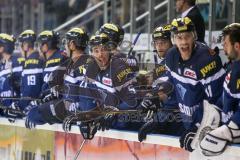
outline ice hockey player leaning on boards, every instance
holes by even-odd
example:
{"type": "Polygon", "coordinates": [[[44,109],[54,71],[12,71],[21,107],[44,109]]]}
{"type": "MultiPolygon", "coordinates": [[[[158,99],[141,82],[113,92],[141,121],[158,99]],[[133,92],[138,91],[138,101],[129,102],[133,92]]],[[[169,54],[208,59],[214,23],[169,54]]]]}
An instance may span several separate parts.
{"type": "Polygon", "coordinates": [[[37,121],[38,117],[35,115],[39,115],[37,109],[38,106],[59,96],[55,94],[54,89],[52,92],[51,89],[55,86],[57,86],[63,82],[63,78],[61,74],[61,77],[56,76],[51,78],[51,73],[60,70],[66,70],[66,66],[61,66],[66,60],[67,59],[63,52],[59,50],[58,46],[59,40],[59,33],[52,31],[47,30],[40,33],[37,38],[37,41],[40,53],[44,56],[45,62],[43,72],[43,84],[41,88],[41,96],[42,100],[40,101],[32,101],[30,106],[29,104],[29,106],[25,108],[25,112],[28,113],[26,120],[26,126],[29,127],[32,121],[33,122],[39,124],[46,123],[41,121],[37,121]]]}
{"type": "MultiPolygon", "coordinates": [[[[43,75],[42,77],[44,60],[36,50],[34,50],[34,46],[36,39],[36,35],[34,31],[32,30],[26,30],[22,32],[18,38],[18,41],[20,45],[21,49],[22,55],[24,55],[25,61],[23,67],[23,69],[21,81],[21,97],[24,97],[39,98],[41,92],[41,88],[43,83],[43,75]]],[[[24,100],[24,98],[18,102],[11,104],[14,106],[18,106],[21,110],[25,110],[25,107],[29,106],[30,100],[24,100]]]]}
{"type": "Polygon", "coordinates": [[[90,97],[89,99],[85,97],[85,98],[81,97],[81,93],[78,92],[78,87],[86,87],[89,85],[85,83],[84,82],[84,77],[86,73],[86,70],[87,62],[94,58],[84,52],[88,44],[89,39],[88,35],[84,29],[80,28],[73,28],[67,32],[65,36],[65,48],[68,54],[71,59],[72,60],[65,73],[64,80],[64,85],[67,86],[67,91],[65,91],[64,95],[64,99],[76,102],[75,105],[75,109],[74,106],[70,107],[70,110],[73,111],[76,109],[83,111],[90,110],[96,106],[95,102],[90,97]]]}
{"type": "Polygon", "coordinates": [[[43,79],[44,83],[42,87],[42,93],[43,95],[47,95],[49,93],[49,89],[50,89],[54,86],[60,84],[62,84],[63,78],[61,77],[58,78],[58,77],[51,76],[51,73],[62,70],[65,71],[67,67],[61,65],[64,64],[67,59],[65,53],[58,48],[60,36],[58,32],[46,30],[46,31],[41,32],[38,36],[37,40],[38,42],[38,46],[40,51],[43,55],[45,59],[45,63],[43,73],[43,79]],[[52,81],[53,83],[53,84],[51,83],[52,81]]]}
{"type": "MultiPolygon", "coordinates": [[[[2,105],[7,107],[11,105],[13,101],[14,100],[8,99],[4,99],[1,97],[14,97],[12,96],[20,97],[20,83],[22,68],[22,63],[24,60],[23,58],[17,55],[13,55],[13,53],[15,42],[15,38],[12,36],[1,32],[0,37],[0,54],[1,58],[0,71],[0,89],[1,103],[2,105]]],[[[9,117],[13,117],[13,118],[17,115],[12,114],[10,110],[6,109],[4,112],[4,115],[9,117]]]]}
{"type": "Polygon", "coordinates": [[[174,85],[179,108],[181,113],[185,129],[185,131],[180,138],[180,143],[181,147],[189,151],[192,151],[191,143],[198,129],[197,124],[201,122],[203,111],[203,99],[207,100],[211,104],[215,104],[218,100],[222,93],[222,87],[225,75],[225,71],[223,68],[221,59],[218,54],[215,53],[211,50],[205,45],[196,41],[195,27],[191,20],[187,17],[184,18],[174,19],[171,24],[172,26],[171,33],[172,31],[172,40],[175,46],[168,50],[166,57],[166,64],[168,71],[168,75],[171,81],[174,85]]]}
{"type": "MultiPolygon", "coordinates": [[[[170,33],[171,25],[164,25],[158,27],[153,31],[152,38],[152,44],[154,48],[156,53],[154,56],[155,63],[155,67],[152,74],[153,79],[152,88],[158,87],[157,86],[157,85],[168,80],[168,78],[166,74],[165,59],[168,49],[172,47],[171,36],[171,31],[170,33]]],[[[157,121],[159,122],[154,122],[153,119],[152,119],[143,125],[139,131],[139,141],[141,141],[146,138],[146,134],[152,130],[155,132],[157,131],[158,133],[176,135],[180,135],[182,131],[182,127],[181,122],[176,123],[176,121],[172,122],[168,122],[168,118],[167,118],[170,114],[174,116],[175,113],[160,111],[158,112],[157,113],[157,121]]],[[[163,107],[167,108],[176,109],[178,108],[178,104],[176,100],[176,96],[174,90],[168,98],[160,98],[164,101],[162,103],[163,107]]]]}
{"type": "Polygon", "coordinates": [[[223,105],[222,114],[222,120],[224,124],[218,128],[213,130],[206,135],[200,143],[200,147],[205,155],[216,155],[221,154],[229,143],[240,143],[240,23],[234,23],[229,25],[224,28],[222,33],[223,37],[223,47],[231,61],[232,59],[231,69],[227,75],[224,82],[224,88],[222,98],[223,105]]]}
{"type": "Polygon", "coordinates": [[[122,59],[132,68],[134,72],[137,72],[139,69],[138,63],[136,58],[134,56],[125,54],[121,52],[120,48],[119,48],[122,43],[123,39],[124,39],[124,35],[125,33],[122,27],[116,24],[112,23],[106,23],[97,31],[98,35],[100,33],[105,33],[110,39],[112,43],[111,49],[112,55],[113,53],[115,57],[118,57],[122,59]]]}
{"type": "MultiPolygon", "coordinates": [[[[153,43],[155,49],[158,57],[156,58],[155,59],[155,68],[153,71],[153,82],[152,86],[153,88],[155,87],[160,83],[168,80],[168,78],[166,74],[166,69],[165,65],[166,63],[166,59],[165,59],[168,49],[169,49],[172,47],[171,36],[170,28],[171,30],[171,25],[165,25],[159,27],[154,30],[152,35],[153,43]]],[[[173,107],[174,109],[177,105],[176,96],[175,98],[175,93],[172,93],[172,94],[165,102],[168,107],[173,107]]]]}
{"type": "MultiPolygon", "coordinates": [[[[138,95],[135,89],[135,79],[132,73],[133,73],[132,68],[127,65],[124,60],[120,58],[111,53],[111,43],[112,43],[107,35],[103,33],[91,37],[90,41],[90,45],[91,51],[96,60],[96,62],[100,69],[101,70],[96,77],[96,81],[94,82],[99,89],[105,91],[106,95],[104,101],[104,108],[110,107],[114,110],[142,109],[143,114],[150,110],[156,110],[157,106],[154,102],[155,99],[153,99],[150,97],[145,97],[138,95]]],[[[118,121],[112,125],[113,128],[134,130],[140,127],[131,122],[127,121],[118,121]]],[[[110,122],[106,124],[111,126],[111,120],[112,122],[114,116],[112,116],[105,121],[110,122]]],[[[89,69],[91,72],[91,67],[96,68],[96,64],[92,63],[92,65],[88,65],[87,73],[89,69]]]]}

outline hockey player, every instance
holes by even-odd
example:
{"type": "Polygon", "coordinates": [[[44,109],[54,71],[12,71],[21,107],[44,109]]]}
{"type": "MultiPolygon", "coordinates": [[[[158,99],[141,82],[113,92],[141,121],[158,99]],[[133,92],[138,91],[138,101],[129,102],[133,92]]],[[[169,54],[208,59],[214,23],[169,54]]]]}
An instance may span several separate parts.
{"type": "MultiPolygon", "coordinates": [[[[32,104],[28,106],[26,111],[24,111],[28,113],[26,120],[26,125],[27,127],[31,126],[34,121],[30,119],[37,119],[39,118],[35,115],[40,115],[36,112],[38,112],[36,108],[43,103],[50,101],[57,98],[58,97],[57,93],[54,88],[55,86],[59,86],[64,83],[63,82],[63,74],[66,69],[66,66],[63,65],[67,59],[67,58],[63,52],[59,50],[58,46],[59,40],[59,33],[57,32],[47,30],[42,32],[38,35],[37,39],[39,50],[45,58],[45,62],[43,72],[43,84],[41,90],[41,94],[40,98],[43,100],[39,101],[34,101],[30,103],[32,104]],[[59,74],[52,75],[53,72],[58,72],[59,74]]],[[[39,121],[39,123],[44,123],[41,121],[39,121]]]]}
{"type": "MultiPolygon", "coordinates": [[[[152,88],[155,88],[158,84],[168,80],[168,78],[166,74],[165,59],[167,51],[172,47],[171,36],[171,31],[170,33],[171,25],[164,25],[158,27],[153,31],[152,38],[152,44],[155,50],[156,54],[157,55],[154,55],[155,64],[155,68],[153,70],[152,75],[153,79],[152,88]]],[[[155,122],[151,119],[143,125],[143,126],[139,131],[139,141],[141,141],[146,138],[146,134],[152,130],[155,132],[157,131],[158,133],[176,135],[180,135],[182,131],[182,127],[181,122],[176,123],[168,122],[167,116],[171,115],[176,117],[174,113],[160,111],[156,113],[157,121],[158,122],[155,122]]],[[[166,108],[177,109],[178,104],[176,100],[176,96],[174,91],[169,96],[168,98],[161,97],[162,101],[162,105],[166,108]]]]}
{"type": "MultiPolygon", "coordinates": [[[[143,100],[144,97],[140,95],[136,92],[135,85],[135,79],[133,75],[133,71],[131,67],[125,63],[125,61],[117,56],[111,54],[111,47],[107,44],[112,44],[110,40],[106,34],[102,33],[94,36],[90,39],[90,46],[92,53],[96,60],[97,64],[101,71],[97,74],[95,83],[98,88],[105,91],[106,95],[104,101],[104,107],[110,107],[115,110],[141,109],[144,113],[146,110],[146,102],[148,108],[157,108],[154,102],[149,103],[148,97],[143,100]]],[[[111,126],[115,128],[128,129],[134,130],[140,126],[132,125],[133,123],[118,122],[111,126]]],[[[88,66],[87,71],[91,70],[91,66],[96,68],[96,64],[92,63],[94,64],[88,66]]],[[[106,120],[111,123],[111,117],[110,120],[106,120]]]]}
{"type": "Polygon", "coordinates": [[[223,46],[229,58],[232,62],[231,69],[227,75],[224,82],[224,89],[222,97],[223,106],[222,111],[222,121],[225,124],[213,130],[206,135],[200,143],[200,147],[205,155],[216,155],[220,154],[225,150],[226,146],[229,142],[232,143],[240,143],[240,138],[239,140],[240,132],[240,23],[234,23],[229,25],[224,28],[222,33],[223,37],[223,46]]]}
{"type": "MultiPolygon", "coordinates": [[[[14,97],[20,97],[20,81],[22,69],[22,61],[23,61],[22,57],[15,55],[13,55],[13,53],[15,41],[14,37],[4,33],[0,33],[0,54],[1,58],[0,71],[0,89],[1,103],[2,105],[7,107],[11,105],[13,101],[14,100],[8,99],[4,99],[4,97],[9,97],[7,98],[14,97]]],[[[10,110],[7,109],[4,111],[6,116],[12,116],[12,114],[10,110]]],[[[14,118],[17,115],[13,115],[14,118]]]]}
{"type": "Polygon", "coordinates": [[[110,39],[112,44],[111,45],[112,50],[111,48],[112,55],[113,53],[115,57],[118,57],[122,59],[132,68],[134,72],[138,72],[139,68],[137,60],[134,56],[125,54],[120,51],[122,50],[119,50],[120,45],[121,45],[124,38],[124,31],[122,27],[116,24],[112,23],[106,23],[99,29],[98,33],[103,33],[107,35],[110,39]]]}
{"type": "Polygon", "coordinates": [[[67,59],[67,58],[64,52],[60,51],[58,47],[59,39],[59,34],[58,32],[46,30],[40,33],[37,39],[39,47],[40,52],[42,53],[45,59],[45,61],[43,73],[43,80],[44,82],[42,88],[42,93],[46,92],[48,90],[54,86],[55,86],[62,83],[63,82],[62,75],[60,75],[60,78],[52,76],[51,75],[52,72],[57,71],[66,70],[66,68],[65,66],[61,66],[67,59]],[[49,83],[52,82],[53,82],[53,84],[49,83]]]}
{"type": "Polygon", "coordinates": [[[36,40],[36,35],[34,31],[32,30],[24,30],[20,35],[18,39],[19,43],[20,41],[21,51],[22,51],[25,58],[25,62],[24,62],[22,75],[21,80],[21,97],[23,97],[23,99],[18,102],[20,103],[15,103],[11,105],[16,105],[22,110],[24,110],[26,106],[28,106],[30,102],[30,100],[25,100],[24,101],[24,97],[35,98],[39,98],[41,92],[41,88],[43,83],[43,75],[42,77],[43,70],[43,66],[44,62],[41,58],[38,52],[34,50],[34,44],[36,40]]]}
{"type": "MultiPolygon", "coordinates": [[[[31,128],[32,124],[41,124],[48,123],[50,124],[62,122],[64,118],[70,115],[70,112],[75,112],[80,110],[83,111],[88,109],[89,110],[96,107],[96,103],[93,98],[82,97],[79,92],[78,92],[83,83],[85,71],[85,65],[90,56],[85,53],[84,51],[87,45],[88,41],[88,35],[83,29],[79,28],[73,28],[66,33],[65,40],[65,46],[68,56],[69,54],[70,59],[60,66],[66,66],[66,70],[60,70],[63,71],[59,74],[64,74],[63,78],[64,82],[61,86],[60,83],[56,90],[58,97],[50,101],[32,109],[28,116],[28,123],[27,127],[31,128]],[[60,112],[56,111],[59,110],[60,112]]],[[[52,72],[53,76],[60,73],[58,72],[52,72]]],[[[84,125],[82,124],[80,128],[84,125]]]]}
{"type": "Polygon", "coordinates": [[[191,144],[193,138],[197,130],[196,123],[201,121],[202,115],[202,111],[203,107],[201,106],[204,99],[208,100],[208,103],[215,104],[221,95],[223,89],[221,88],[225,74],[225,70],[223,68],[221,58],[211,50],[205,45],[196,41],[196,36],[195,27],[191,20],[187,17],[184,18],[174,19],[171,24],[172,26],[171,30],[172,32],[172,40],[175,45],[169,50],[166,56],[166,64],[168,71],[169,80],[174,84],[175,88],[176,97],[178,102],[178,106],[182,114],[182,118],[184,123],[185,131],[182,135],[180,139],[181,147],[187,150],[192,151],[191,144]]]}

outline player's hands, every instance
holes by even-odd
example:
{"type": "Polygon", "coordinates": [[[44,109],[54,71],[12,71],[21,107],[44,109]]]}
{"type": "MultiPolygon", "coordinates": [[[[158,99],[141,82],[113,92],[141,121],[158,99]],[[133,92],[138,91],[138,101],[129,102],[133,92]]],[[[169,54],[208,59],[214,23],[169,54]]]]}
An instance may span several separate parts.
{"type": "Polygon", "coordinates": [[[179,140],[180,142],[180,147],[190,152],[194,151],[193,150],[191,146],[191,144],[195,136],[198,129],[199,128],[194,125],[194,127],[192,127],[192,128],[185,131],[181,136],[179,140]]]}
{"type": "Polygon", "coordinates": [[[152,119],[154,113],[156,113],[158,109],[158,104],[156,103],[159,103],[158,98],[151,96],[147,97],[145,97],[138,107],[138,109],[142,110],[142,113],[146,114],[145,121],[149,121],[147,120],[152,119]]]}
{"type": "Polygon", "coordinates": [[[26,118],[25,123],[25,127],[29,129],[34,129],[36,126],[37,125],[33,122],[27,117],[26,118]]]}
{"type": "Polygon", "coordinates": [[[138,140],[141,142],[146,139],[147,134],[152,131],[155,126],[154,125],[154,121],[155,120],[151,119],[147,122],[139,129],[138,134],[138,140]]]}
{"type": "Polygon", "coordinates": [[[16,118],[21,118],[23,117],[23,113],[20,108],[17,104],[18,103],[14,103],[14,101],[10,106],[5,109],[4,110],[4,115],[8,117],[9,122],[14,123],[16,118]]]}
{"type": "Polygon", "coordinates": [[[112,125],[113,121],[117,119],[116,114],[113,112],[118,111],[119,111],[119,109],[115,107],[111,106],[104,106],[103,111],[107,113],[101,118],[100,119],[98,122],[99,122],[99,125],[98,130],[103,130],[101,131],[108,130],[112,125]]]}
{"type": "Polygon", "coordinates": [[[98,127],[94,121],[90,121],[92,122],[81,122],[81,124],[79,126],[80,131],[84,139],[89,139],[89,140],[93,139],[95,134],[96,134],[98,127]]]}

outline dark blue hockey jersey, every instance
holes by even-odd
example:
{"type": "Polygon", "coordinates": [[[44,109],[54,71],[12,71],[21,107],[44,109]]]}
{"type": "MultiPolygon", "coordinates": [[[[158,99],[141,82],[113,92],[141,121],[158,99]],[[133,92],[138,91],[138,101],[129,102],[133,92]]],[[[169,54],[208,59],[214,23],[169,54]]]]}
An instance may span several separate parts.
{"type": "MultiPolygon", "coordinates": [[[[112,106],[117,107],[120,109],[129,109],[133,108],[137,106],[137,101],[136,96],[131,88],[131,86],[134,80],[133,76],[132,76],[134,72],[130,66],[126,64],[127,63],[117,56],[112,56],[110,62],[109,66],[104,70],[98,70],[97,76],[96,77],[96,81],[94,82],[99,89],[106,91],[107,94],[104,101],[105,105],[109,105],[112,106]]],[[[87,69],[91,71],[94,68],[96,68],[97,64],[92,63],[92,65],[89,65],[87,69]]]]}
{"type": "MultiPolygon", "coordinates": [[[[197,42],[193,50],[191,58],[187,61],[183,61],[178,50],[176,46],[169,49],[166,57],[166,65],[168,69],[168,75],[171,81],[175,86],[175,90],[179,108],[183,115],[190,118],[195,114],[198,114],[195,110],[199,110],[199,117],[202,116],[200,112],[201,108],[198,108],[205,98],[207,100],[212,104],[216,104],[222,93],[223,89],[223,83],[225,75],[226,74],[224,69],[222,63],[220,56],[216,54],[205,45],[197,42]]],[[[189,128],[189,124],[184,127],[189,128]]]]}
{"type": "Polygon", "coordinates": [[[58,85],[62,85],[63,83],[63,75],[60,74],[50,75],[54,72],[59,71],[61,71],[58,73],[63,73],[65,72],[61,72],[66,70],[66,66],[62,65],[67,59],[67,57],[61,52],[63,51],[57,50],[56,52],[45,61],[43,72],[43,78],[42,93],[45,94],[49,91],[49,89],[53,87],[58,85]]]}
{"type": "Polygon", "coordinates": [[[227,75],[224,82],[224,89],[222,99],[223,106],[223,110],[222,119],[224,123],[228,123],[231,119],[234,122],[240,127],[240,61],[236,61],[232,63],[230,72],[227,75]]]}
{"type": "MultiPolygon", "coordinates": [[[[23,68],[22,76],[21,81],[21,96],[24,97],[38,98],[40,96],[42,84],[43,84],[43,68],[44,62],[41,58],[38,52],[34,52],[28,57],[27,57],[24,63],[23,68]]],[[[19,101],[19,106],[22,110],[23,109],[29,104],[30,100],[25,100],[23,99],[19,101]]]]}
{"type": "Polygon", "coordinates": [[[86,94],[82,92],[88,91],[88,87],[92,87],[91,85],[85,82],[85,78],[86,72],[87,63],[90,59],[94,59],[90,56],[85,54],[81,56],[76,60],[74,62],[71,60],[64,76],[64,83],[65,89],[63,98],[66,100],[69,100],[76,103],[78,107],[79,111],[80,110],[86,111],[96,107],[96,104],[94,98],[96,98],[90,94],[92,93],[86,94]]]}
{"type": "MultiPolygon", "coordinates": [[[[16,97],[20,97],[20,84],[22,69],[22,65],[24,60],[25,59],[17,55],[12,55],[9,61],[1,61],[0,68],[0,96],[3,97],[10,97],[14,96],[16,97]]],[[[2,99],[1,100],[2,105],[7,106],[11,105],[12,102],[14,102],[10,99],[6,100],[2,99]]]]}

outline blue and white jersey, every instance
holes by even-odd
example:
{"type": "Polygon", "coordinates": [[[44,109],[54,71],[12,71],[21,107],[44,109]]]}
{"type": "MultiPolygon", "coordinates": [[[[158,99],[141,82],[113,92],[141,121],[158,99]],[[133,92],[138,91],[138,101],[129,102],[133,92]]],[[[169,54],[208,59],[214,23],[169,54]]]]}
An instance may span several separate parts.
{"type": "MultiPolygon", "coordinates": [[[[171,81],[175,86],[175,91],[180,111],[187,117],[191,118],[195,114],[199,114],[196,111],[205,98],[207,100],[212,104],[216,104],[222,93],[223,89],[223,83],[226,73],[223,66],[220,56],[216,54],[205,45],[198,42],[197,41],[193,50],[191,58],[187,61],[183,61],[178,50],[176,46],[169,49],[166,57],[166,64],[168,71],[168,75],[171,81]]],[[[199,115],[200,118],[203,115],[199,115]]]]}
{"type": "MultiPolygon", "coordinates": [[[[23,70],[21,80],[21,96],[24,97],[39,98],[41,91],[41,90],[43,83],[43,68],[44,62],[41,58],[38,52],[34,52],[28,56],[25,61],[23,66],[23,70]]],[[[24,100],[24,99],[19,101],[19,106],[22,110],[23,109],[30,103],[30,100],[24,100]]]]}
{"type": "MultiPolygon", "coordinates": [[[[105,69],[103,70],[98,70],[98,71],[95,77],[96,77],[96,81],[94,83],[97,87],[98,89],[102,90],[106,93],[104,101],[105,105],[117,107],[121,110],[134,108],[137,106],[138,102],[134,93],[134,92],[131,87],[135,79],[134,80],[132,76],[134,73],[132,69],[127,63],[117,56],[112,56],[110,62],[109,66],[105,69]]],[[[87,73],[89,69],[90,71],[94,69],[96,70],[97,64],[98,63],[93,63],[87,67],[87,73]]]]}
{"type": "Polygon", "coordinates": [[[95,96],[90,94],[92,93],[86,94],[82,92],[88,92],[88,87],[93,87],[85,81],[86,69],[87,63],[90,59],[94,59],[90,56],[85,54],[83,55],[81,55],[78,59],[72,60],[70,62],[66,72],[65,71],[64,80],[64,93],[63,97],[65,100],[69,100],[73,102],[77,102],[78,108],[79,110],[83,110],[86,111],[96,107],[95,96]]]}
{"type": "Polygon", "coordinates": [[[224,82],[224,89],[223,93],[222,98],[223,107],[222,120],[224,123],[228,123],[231,119],[234,122],[240,127],[240,61],[236,61],[232,63],[230,72],[227,75],[224,82]]]}
{"type": "Polygon", "coordinates": [[[62,51],[58,50],[56,52],[45,61],[45,63],[43,71],[43,79],[42,92],[44,95],[47,91],[47,94],[51,88],[57,85],[62,85],[63,83],[63,75],[56,75],[52,76],[50,75],[54,72],[60,71],[60,73],[64,73],[65,69],[66,71],[66,66],[61,64],[64,64],[67,59],[67,58],[63,53],[62,51]]]}
{"type": "MultiPolygon", "coordinates": [[[[20,84],[22,69],[22,65],[24,60],[25,59],[21,57],[16,55],[12,55],[8,61],[1,61],[0,68],[0,96],[3,97],[11,97],[15,96],[16,97],[20,97],[20,84]]],[[[1,99],[2,104],[5,106],[10,106],[13,101],[9,99],[7,100],[1,99]]]]}

